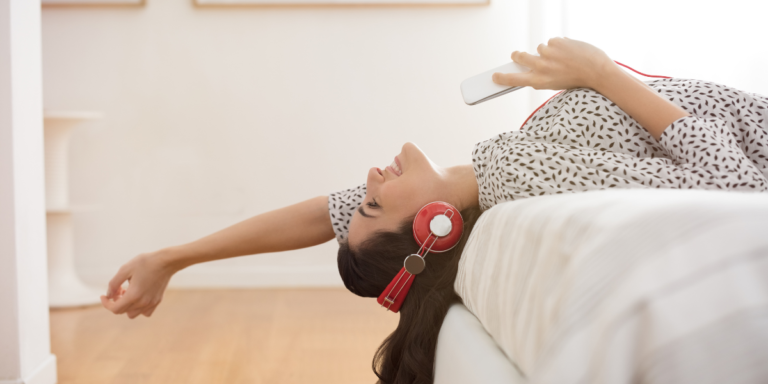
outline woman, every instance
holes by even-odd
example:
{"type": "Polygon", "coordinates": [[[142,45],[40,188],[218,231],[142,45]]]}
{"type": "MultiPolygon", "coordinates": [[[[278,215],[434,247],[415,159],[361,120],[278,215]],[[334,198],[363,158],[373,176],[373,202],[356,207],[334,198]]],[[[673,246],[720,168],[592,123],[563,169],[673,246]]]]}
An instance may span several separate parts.
{"type": "Polygon", "coordinates": [[[338,258],[340,272],[347,288],[360,296],[377,297],[401,267],[405,256],[417,250],[410,228],[413,215],[426,203],[439,200],[455,205],[465,217],[464,238],[452,253],[428,257],[427,267],[413,286],[402,308],[399,327],[384,342],[374,358],[374,368],[382,383],[431,382],[436,338],[447,307],[458,299],[452,288],[461,249],[480,211],[502,202],[541,195],[615,188],[697,188],[763,192],[768,190],[768,139],[765,116],[768,98],[703,81],[667,79],[644,83],[623,72],[603,51],[586,43],[565,38],[555,38],[538,47],[538,56],[514,51],[512,59],[532,70],[523,74],[494,74],[493,81],[510,86],[530,86],[537,89],[567,89],[533,114],[520,131],[507,132],[476,145],[471,165],[442,168],[435,165],[413,144],[405,144],[392,164],[384,169],[371,168],[365,185],[262,214],[192,243],[137,256],[122,267],[110,283],[109,293],[101,298],[105,307],[118,314],[150,316],[160,301],[168,281],[174,272],[195,263],[236,256],[301,248],[323,243],[336,236],[341,245],[338,258]],[[119,287],[126,280],[132,281],[127,291],[119,287]],[[299,225],[303,231],[285,230],[299,225]]]}

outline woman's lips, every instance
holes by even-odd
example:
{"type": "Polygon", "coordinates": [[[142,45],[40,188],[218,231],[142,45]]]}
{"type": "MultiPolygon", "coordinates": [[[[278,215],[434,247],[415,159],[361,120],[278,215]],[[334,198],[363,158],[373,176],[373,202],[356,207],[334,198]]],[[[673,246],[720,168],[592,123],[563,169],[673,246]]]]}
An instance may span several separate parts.
{"type": "Polygon", "coordinates": [[[397,176],[401,176],[402,174],[401,168],[397,157],[396,157],[391,165],[386,167],[387,171],[388,170],[397,176]]]}
{"type": "MultiPolygon", "coordinates": [[[[392,164],[384,168],[387,170],[391,173],[399,177],[400,176],[402,175],[402,170],[399,159],[396,156],[392,164]]],[[[377,167],[375,168],[379,174],[383,176],[383,170],[377,167]]]]}
{"type": "Polygon", "coordinates": [[[400,167],[400,160],[395,155],[395,160],[389,165],[387,167],[388,170],[398,176],[402,176],[403,174],[403,168],[400,167]]]}

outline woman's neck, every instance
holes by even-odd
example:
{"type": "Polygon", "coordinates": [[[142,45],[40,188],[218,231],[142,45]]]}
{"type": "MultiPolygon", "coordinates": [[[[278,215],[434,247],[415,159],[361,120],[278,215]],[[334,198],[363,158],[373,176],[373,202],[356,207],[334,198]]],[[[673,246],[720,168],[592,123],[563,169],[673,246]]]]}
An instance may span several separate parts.
{"type": "Polygon", "coordinates": [[[442,173],[447,186],[447,190],[453,193],[451,200],[456,203],[456,208],[460,211],[469,208],[479,206],[479,193],[478,186],[472,164],[444,168],[442,173]]]}

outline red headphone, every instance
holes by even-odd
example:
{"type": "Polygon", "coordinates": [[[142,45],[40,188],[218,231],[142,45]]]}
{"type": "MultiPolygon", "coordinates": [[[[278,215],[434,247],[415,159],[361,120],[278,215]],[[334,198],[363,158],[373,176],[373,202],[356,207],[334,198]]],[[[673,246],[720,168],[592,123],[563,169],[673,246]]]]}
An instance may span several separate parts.
{"type": "Polygon", "coordinates": [[[457,209],[448,203],[437,201],[428,204],[421,208],[414,219],[413,228],[414,238],[420,246],[419,252],[405,257],[404,266],[378,298],[378,303],[392,312],[398,312],[415,278],[425,267],[425,258],[428,252],[440,253],[445,252],[455,247],[461,238],[463,231],[463,219],[457,209]]]}

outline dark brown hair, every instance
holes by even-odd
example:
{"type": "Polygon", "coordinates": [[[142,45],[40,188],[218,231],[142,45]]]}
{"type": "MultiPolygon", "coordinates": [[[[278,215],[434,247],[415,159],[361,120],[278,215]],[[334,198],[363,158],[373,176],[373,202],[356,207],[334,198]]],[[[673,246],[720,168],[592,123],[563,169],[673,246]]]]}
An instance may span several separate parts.
{"type": "MultiPolygon", "coordinates": [[[[400,310],[400,319],[396,330],[383,341],[373,358],[373,369],[381,384],[415,384],[432,383],[435,353],[438,334],[449,306],[460,300],[453,287],[461,254],[472,229],[481,213],[480,208],[470,208],[461,212],[464,222],[464,232],[459,244],[451,250],[443,253],[431,253],[426,256],[426,268],[415,280],[400,310]]],[[[419,247],[413,237],[412,218],[403,222],[397,232],[379,232],[364,241],[354,253],[345,242],[341,244],[337,260],[340,273],[346,287],[352,292],[363,297],[378,297],[403,266],[405,257],[418,251],[419,247]]],[[[382,316],[387,315],[382,307],[382,316]]],[[[370,305],[379,305],[373,301],[370,305]]]]}

